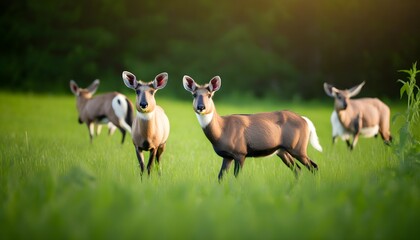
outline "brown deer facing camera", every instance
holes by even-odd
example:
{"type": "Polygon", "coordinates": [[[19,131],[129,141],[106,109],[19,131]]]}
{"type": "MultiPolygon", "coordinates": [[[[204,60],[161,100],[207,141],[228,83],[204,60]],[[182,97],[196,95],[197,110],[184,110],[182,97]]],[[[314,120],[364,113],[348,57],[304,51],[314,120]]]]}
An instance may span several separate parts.
{"type": "Polygon", "coordinates": [[[324,89],[327,95],[334,98],[334,110],[331,115],[332,133],[333,143],[335,143],[337,137],[341,137],[346,142],[348,147],[352,150],[356,146],[359,136],[370,137],[376,136],[380,133],[385,143],[389,145],[392,141],[392,137],[389,129],[390,119],[390,111],[389,107],[377,98],[371,98],[349,99],[358,94],[361,90],[365,82],[362,83],[349,89],[343,90],[338,89],[328,83],[324,83],[324,89]],[[350,144],[350,137],[353,136],[353,142],[350,144]]]}
{"type": "Polygon", "coordinates": [[[134,146],[141,170],[142,175],[144,171],[144,158],[143,151],[149,151],[150,153],[147,168],[148,174],[149,176],[155,160],[159,166],[161,155],[164,151],[170,130],[169,121],[163,109],[156,104],[155,95],[156,91],[165,87],[168,80],[168,74],[164,73],[158,74],[153,81],[149,82],[138,81],[135,75],[125,70],[121,75],[126,86],[136,91],[136,105],[137,113],[132,126],[132,137],[134,146]]]}
{"type": "Polygon", "coordinates": [[[310,140],[312,146],[318,151],[322,151],[322,147],[320,146],[314,125],[308,118],[299,116],[295,113],[288,111],[281,111],[252,114],[239,114],[224,116],[219,116],[217,112],[212,98],[215,92],[219,90],[221,86],[221,79],[217,76],[211,79],[208,84],[198,85],[190,76],[183,76],[183,82],[184,88],[193,94],[193,108],[204,133],[213,146],[215,153],[224,159],[218,177],[220,182],[224,174],[228,169],[234,160],[234,175],[237,176],[244,163],[246,157],[259,157],[266,156],[276,153],[289,168],[293,170],[297,177],[300,170],[300,166],[294,162],[294,157],[312,172],[318,169],[317,164],[307,157],[307,146],[310,140]]]}
{"type": "Polygon", "coordinates": [[[133,119],[133,106],[126,96],[117,92],[112,92],[99,95],[92,97],[98,88],[100,82],[97,78],[90,86],[85,89],[83,88],[79,88],[75,81],[71,80],[70,83],[70,89],[76,97],[76,103],[79,114],[78,120],[80,124],[85,123],[88,125],[90,140],[92,143],[95,125],[99,126],[96,134],[100,134],[101,124],[108,124],[110,134],[112,134],[116,127],[122,132],[122,144],[124,141],[127,130],[131,134],[131,126],[133,119]]]}

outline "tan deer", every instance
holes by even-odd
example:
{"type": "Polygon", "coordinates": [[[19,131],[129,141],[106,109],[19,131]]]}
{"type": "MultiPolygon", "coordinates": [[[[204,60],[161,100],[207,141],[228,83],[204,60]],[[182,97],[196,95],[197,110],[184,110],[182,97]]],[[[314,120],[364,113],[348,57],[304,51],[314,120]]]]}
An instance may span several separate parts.
{"type": "Polygon", "coordinates": [[[212,98],[215,92],[219,90],[221,86],[221,80],[219,76],[212,78],[208,84],[198,85],[190,76],[183,76],[183,82],[184,88],[193,94],[193,108],[204,133],[213,146],[215,153],[224,159],[218,177],[220,182],[224,174],[228,169],[234,160],[234,175],[237,176],[244,163],[246,157],[259,157],[266,156],[276,153],[289,168],[293,170],[297,177],[301,167],[292,159],[295,158],[313,172],[318,169],[318,165],[307,156],[307,146],[309,141],[316,150],[322,151],[322,147],[320,146],[314,125],[308,118],[302,117],[290,111],[281,111],[252,114],[239,114],[224,116],[219,116],[214,105],[212,98]]]}
{"type": "Polygon", "coordinates": [[[333,143],[335,143],[337,137],[341,137],[346,142],[348,147],[352,150],[356,145],[360,134],[362,137],[376,137],[380,133],[385,143],[389,145],[392,140],[392,138],[389,127],[390,121],[390,111],[389,107],[377,98],[371,98],[349,99],[358,94],[361,90],[365,82],[362,83],[349,89],[343,90],[338,89],[328,83],[324,83],[324,89],[327,95],[335,99],[334,110],[331,115],[332,135],[333,143]],[[350,144],[350,137],[353,136],[353,140],[350,144]]]}
{"type": "Polygon", "coordinates": [[[100,134],[101,124],[108,124],[110,136],[111,136],[116,127],[122,132],[122,143],[124,142],[126,133],[127,132],[131,133],[131,126],[133,119],[133,105],[127,97],[120,93],[116,92],[112,92],[99,95],[93,97],[99,86],[100,82],[97,78],[88,88],[79,88],[75,81],[71,80],[70,83],[70,89],[76,97],[76,106],[79,113],[79,117],[78,120],[80,124],[86,123],[89,131],[90,141],[91,143],[93,139],[95,125],[98,125],[97,134],[100,134]]]}
{"type": "Polygon", "coordinates": [[[158,74],[153,81],[149,82],[138,81],[135,75],[125,70],[121,75],[126,86],[136,91],[136,102],[135,106],[137,110],[136,116],[133,122],[132,135],[133,142],[141,170],[142,175],[144,171],[144,158],[143,151],[149,151],[150,153],[147,168],[149,176],[155,159],[159,167],[161,154],[163,153],[169,135],[170,129],[169,121],[163,109],[156,104],[155,95],[156,91],[165,87],[168,80],[168,74],[164,73],[158,74]]]}

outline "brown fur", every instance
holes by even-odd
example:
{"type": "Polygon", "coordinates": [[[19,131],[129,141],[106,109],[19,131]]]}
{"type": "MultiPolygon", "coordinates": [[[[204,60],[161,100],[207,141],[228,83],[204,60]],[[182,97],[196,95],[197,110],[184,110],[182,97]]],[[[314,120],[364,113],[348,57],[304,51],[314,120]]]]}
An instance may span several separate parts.
{"type": "Polygon", "coordinates": [[[133,123],[132,137],[137,157],[142,173],[144,172],[144,158],[143,151],[149,151],[150,153],[147,168],[149,176],[155,159],[158,165],[159,164],[161,155],[164,151],[170,130],[169,121],[163,109],[157,105],[154,96],[155,92],[159,89],[162,89],[166,84],[167,78],[167,74],[163,73],[156,76],[155,80],[147,83],[137,80],[134,74],[124,71],[122,75],[125,84],[136,91],[136,104],[137,114],[133,123]]]}
{"type": "Polygon", "coordinates": [[[359,93],[365,82],[348,90],[340,90],[324,82],[324,89],[328,96],[333,97],[335,102],[334,107],[340,122],[346,131],[352,133],[353,137],[353,141],[350,145],[350,140],[346,140],[350,149],[354,148],[360,135],[362,130],[368,128],[374,128],[375,126],[379,127],[378,131],[386,144],[388,144],[393,140],[389,129],[390,119],[390,111],[389,107],[377,98],[371,98],[349,99],[359,93]]]}
{"type": "Polygon", "coordinates": [[[305,119],[295,113],[288,111],[269,112],[265,113],[219,116],[214,105],[212,98],[215,91],[219,90],[221,81],[219,77],[213,78],[210,83],[202,86],[195,83],[193,79],[184,75],[184,86],[186,90],[191,92],[194,96],[193,107],[199,119],[201,125],[206,136],[212,144],[216,153],[224,159],[219,174],[219,180],[221,180],[224,174],[229,168],[232,162],[235,161],[235,167],[234,174],[237,176],[244,163],[246,157],[257,157],[266,156],[275,153],[281,158],[286,165],[294,171],[297,176],[300,169],[299,165],[295,164],[293,158],[295,158],[305,165],[309,170],[314,171],[319,167],[307,156],[307,147],[310,137],[311,132],[305,119]]]}
{"type": "Polygon", "coordinates": [[[126,131],[131,132],[131,126],[133,118],[132,116],[133,108],[131,101],[129,101],[127,97],[120,93],[114,92],[107,93],[93,97],[99,85],[99,80],[95,80],[87,89],[79,88],[74,81],[70,81],[70,87],[76,98],[76,106],[79,113],[79,123],[86,123],[89,130],[90,141],[92,142],[94,132],[93,131],[95,125],[102,124],[104,119],[106,119],[114,125],[119,128],[122,133],[122,143],[124,142],[126,131]],[[112,100],[119,95],[127,103],[128,110],[125,119],[120,119],[116,114],[112,106],[112,100]]]}

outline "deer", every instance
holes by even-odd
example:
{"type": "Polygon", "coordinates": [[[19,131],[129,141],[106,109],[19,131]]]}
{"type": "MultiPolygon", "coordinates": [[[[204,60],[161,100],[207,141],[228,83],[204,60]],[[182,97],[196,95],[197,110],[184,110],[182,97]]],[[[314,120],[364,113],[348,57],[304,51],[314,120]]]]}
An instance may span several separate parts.
{"type": "Polygon", "coordinates": [[[129,99],[123,94],[116,92],[110,92],[99,95],[93,96],[96,92],[100,84],[100,80],[96,79],[86,88],[80,88],[74,80],[70,80],[70,88],[72,92],[76,97],[76,107],[79,115],[78,119],[79,125],[84,123],[88,126],[90,141],[92,144],[95,126],[97,126],[97,136],[100,132],[102,124],[108,124],[109,132],[111,136],[117,127],[122,132],[122,138],[121,143],[124,143],[126,132],[131,133],[131,127],[133,119],[133,105],[129,99]]]}
{"type": "Polygon", "coordinates": [[[149,160],[147,166],[148,175],[150,176],[151,170],[155,161],[158,168],[159,168],[161,156],[165,148],[167,140],[169,136],[170,128],[169,120],[162,107],[158,106],[155,99],[155,93],[166,86],[168,79],[168,74],[164,72],[157,75],[153,81],[148,82],[138,81],[135,75],[127,71],[123,71],[122,75],[123,81],[127,87],[136,91],[136,99],[135,103],[136,111],[136,116],[133,121],[132,130],[132,138],[137,158],[140,166],[141,174],[142,176],[145,169],[143,151],[149,151],[149,160]]]}
{"type": "Polygon", "coordinates": [[[209,82],[203,85],[199,85],[189,76],[185,75],[183,78],[183,87],[193,95],[193,109],[200,125],[205,135],[212,145],[215,153],[223,159],[221,167],[218,176],[219,183],[223,178],[224,174],[228,171],[233,161],[234,163],[234,176],[238,177],[239,172],[243,168],[246,157],[262,157],[276,154],[294,173],[297,178],[301,170],[300,166],[294,162],[294,157],[310,171],[314,173],[318,170],[317,164],[308,157],[307,152],[308,141],[317,150],[321,152],[322,148],[319,142],[315,127],[309,119],[287,110],[252,114],[236,114],[221,116],[217,113],[213,99],[214,93],[221,88],[221,78],[218,76],[213,77],[209,82]]]}
{"type": "Polygon", "coordinates": [[[332,139],[333,145],[336,141],[337,137],[340,137],[347,145],[350,150],[354,150],[360,136],[368,138],[379,135],[380,134],[386,145],[390,145],[392,138],[390,130],[390,108],[384,103],[377,98],[368,98],[350,99],[358,94],[359,94],[365,83],[363,80],[363,82],[349,89],[341,90],[328,83],[324,83],[324,92],[330,97],[334,98],[334,109],[331,115],[330,119],[332,126],[332,139]],[[353,136],[353,142],[349,141],[353,136]]]}

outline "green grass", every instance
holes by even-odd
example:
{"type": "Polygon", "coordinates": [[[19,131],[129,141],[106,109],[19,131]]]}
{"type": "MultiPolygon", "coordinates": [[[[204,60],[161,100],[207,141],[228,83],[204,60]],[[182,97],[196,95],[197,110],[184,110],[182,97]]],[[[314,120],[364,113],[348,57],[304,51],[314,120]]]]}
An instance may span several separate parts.
{"type": "MultiPolygon", "coordinates": [[[[117,132],[109,138],[104,130],[90,145],[86,126],[78,124],[74,98],[69,96],[58,96],[0,93],[0,239],[148,239],[229,239],[403,239],[415,236],[420,218],[420,192],[418,175],[402,174],[398,169],[400,165],[391,148],[385,146],[380,139],[361,139],[353,152],[348,151],[344,143],[339,141],[334,147],[331,143],[331,128],[329,119],[333,104],[309,103],[276,103],[272,101],[257,101],[249,99],[232,103],[215,101],[220,114],[261,112],[282,109],[290,109],[310,118],[316,126],[324,152],[320,153],[309,147],[309,156],[319,165],[320,171],[315,176],[305,169],[297,181],[290,170],[275,156],[263,158],[248,158],[237,180],[230,171],[222,183],[218,183],[217,176],[221,162],[202,132],[192,110],[192,102],[157,98],[158,103],[165,108],[171,123],[171,133],[163,159],[161,177],[154,171],[151,177],[140,178],[138,164],[130,139],[121,145],[121,134],[117,132]]],[[[401,105],[394,105],[391,111],[403,111],[401,105]]],[[[395,137],[397,127],[393,126],[392,131],[395,137]]]]}

